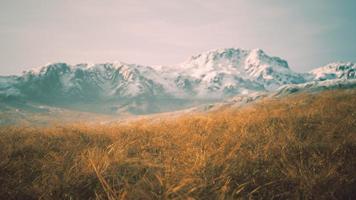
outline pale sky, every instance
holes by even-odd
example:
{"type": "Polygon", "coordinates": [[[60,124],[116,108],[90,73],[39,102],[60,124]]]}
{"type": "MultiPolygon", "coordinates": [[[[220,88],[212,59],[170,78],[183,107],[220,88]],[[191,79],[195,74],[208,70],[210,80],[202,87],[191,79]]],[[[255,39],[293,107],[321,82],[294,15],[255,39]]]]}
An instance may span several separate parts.
{"type": "Polygon", "coordinates": [[[15,0],[0,0],[0,75],[19,74],[24,70],[51,62],[67,62],[72,64],[86,62],[97,63],[119,61],[148,65],[163,65],[176,64],[184,61],[191,56],[210,49],[226,47],[240,47],[245,49],[260,48],[266,51],[268,55],[278,56],[288,61],[291,68],[297,71],[306,71],[333,61],[356,61],[356,0],[298,0],[294,1],[280,0],[157,0],[15,0]]]}

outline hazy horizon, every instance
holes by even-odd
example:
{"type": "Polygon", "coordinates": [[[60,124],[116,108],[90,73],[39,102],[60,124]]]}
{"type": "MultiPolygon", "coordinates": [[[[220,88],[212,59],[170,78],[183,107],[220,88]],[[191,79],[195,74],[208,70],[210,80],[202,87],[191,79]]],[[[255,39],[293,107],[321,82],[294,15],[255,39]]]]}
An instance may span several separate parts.
{"type": "Polygon", "coordinates": [[[81,1],[73,1],[67,0],[59,1],[31,0],[25,1],[14,0],[10,1],[0,1],[0,48],[0,75],[18,74],[27,69],[53,62],[67,62],[72,64],[85,62],[98,63],[118,61],[147,65],[169,65],[181,63],[191,56],[212,49],[236,47],[246,49],[261,48],[270,56],[277,56],[287,60],[291,69],[301,72],[336,61],[356,62],[356,47],[353,42],[356,34],[355,17],[356,2],[350,0],[338,1],[325,0],[289,2],[278,0],[273,0],[266,2],[233,0],[213,1],[192,0],[170,1],[158,0],[149,2],[136,0],[128,1],[114,0],[98,1],[93,0],[81,1]]]}

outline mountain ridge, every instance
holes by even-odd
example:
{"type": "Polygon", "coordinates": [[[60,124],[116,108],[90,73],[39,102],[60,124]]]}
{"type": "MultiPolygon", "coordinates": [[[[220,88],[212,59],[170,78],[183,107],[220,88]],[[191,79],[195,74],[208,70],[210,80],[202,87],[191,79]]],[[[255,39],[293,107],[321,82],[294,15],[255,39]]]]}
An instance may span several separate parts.
{"type": "Polygon", "coordinates": [[[350,62],[344,63],[339,62],[326,65],[313,70],[308,73],[297,73],[290,69],[287,60],[274,56],[270,56],[261,49],[248,50],[237,48],[222,48],[204,52],[191,57],[183,63],[172,66],[159,66],[153,67],[135,64],[129,64],[120,61],[112,63],[90,64],[83,63],[74,65],[63,63],[54,63],[26,71],[20,76],[0,76],[0,99],[18,99],[37,103],[50,104],[56,106],[66,106],[75,104],[108,105],[113,112],[122,112],[126,110],[135,113],[148,113],[185,108],[197,104],[201,101],[216,102],[239,95],[244,95],[257,92],[267,92],[274,91],[283,86],[293,84],[302,84],[313,81],[321,81],[337,79],[355,79],[356,64],[350,62]]]}

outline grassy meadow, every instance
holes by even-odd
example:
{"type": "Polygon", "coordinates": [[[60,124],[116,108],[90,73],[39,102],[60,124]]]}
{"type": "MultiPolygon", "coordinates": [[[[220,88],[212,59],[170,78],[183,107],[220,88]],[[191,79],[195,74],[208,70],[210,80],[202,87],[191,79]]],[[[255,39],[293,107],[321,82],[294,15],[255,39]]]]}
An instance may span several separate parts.
{"type": "Polygon", "coordinates": [[[65,125],[49,125],[45,127],[17,126],[0,127],[0,199],[182,199],[356,199],[356,90],[337,90],[313,94],[301,94],[279,99],[267,99],[239,108],[223,108],[219,111],[202,114],[193,114],[157,121],[141,120],[130,123],[99,125],[81,123],[65,125]]]}

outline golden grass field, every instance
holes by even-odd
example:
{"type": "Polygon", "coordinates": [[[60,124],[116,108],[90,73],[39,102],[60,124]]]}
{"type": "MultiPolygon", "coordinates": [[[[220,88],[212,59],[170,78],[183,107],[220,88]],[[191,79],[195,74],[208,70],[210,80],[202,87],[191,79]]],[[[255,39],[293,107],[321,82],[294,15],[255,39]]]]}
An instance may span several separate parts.
{"type": "Polygon", "coordinates": [[[237,109],[226,108],[219,111],[205,114],[194,114],[158,121],[141,120],[126,124],[94,125],[85,123],[61,126],[35,127],[22,126],[2,127],[0,131],[0,199],[162,199],[356,199],[356,90],[326,91],[318,94],[302,94],[284,98],[263,100],[237,109]]]}

